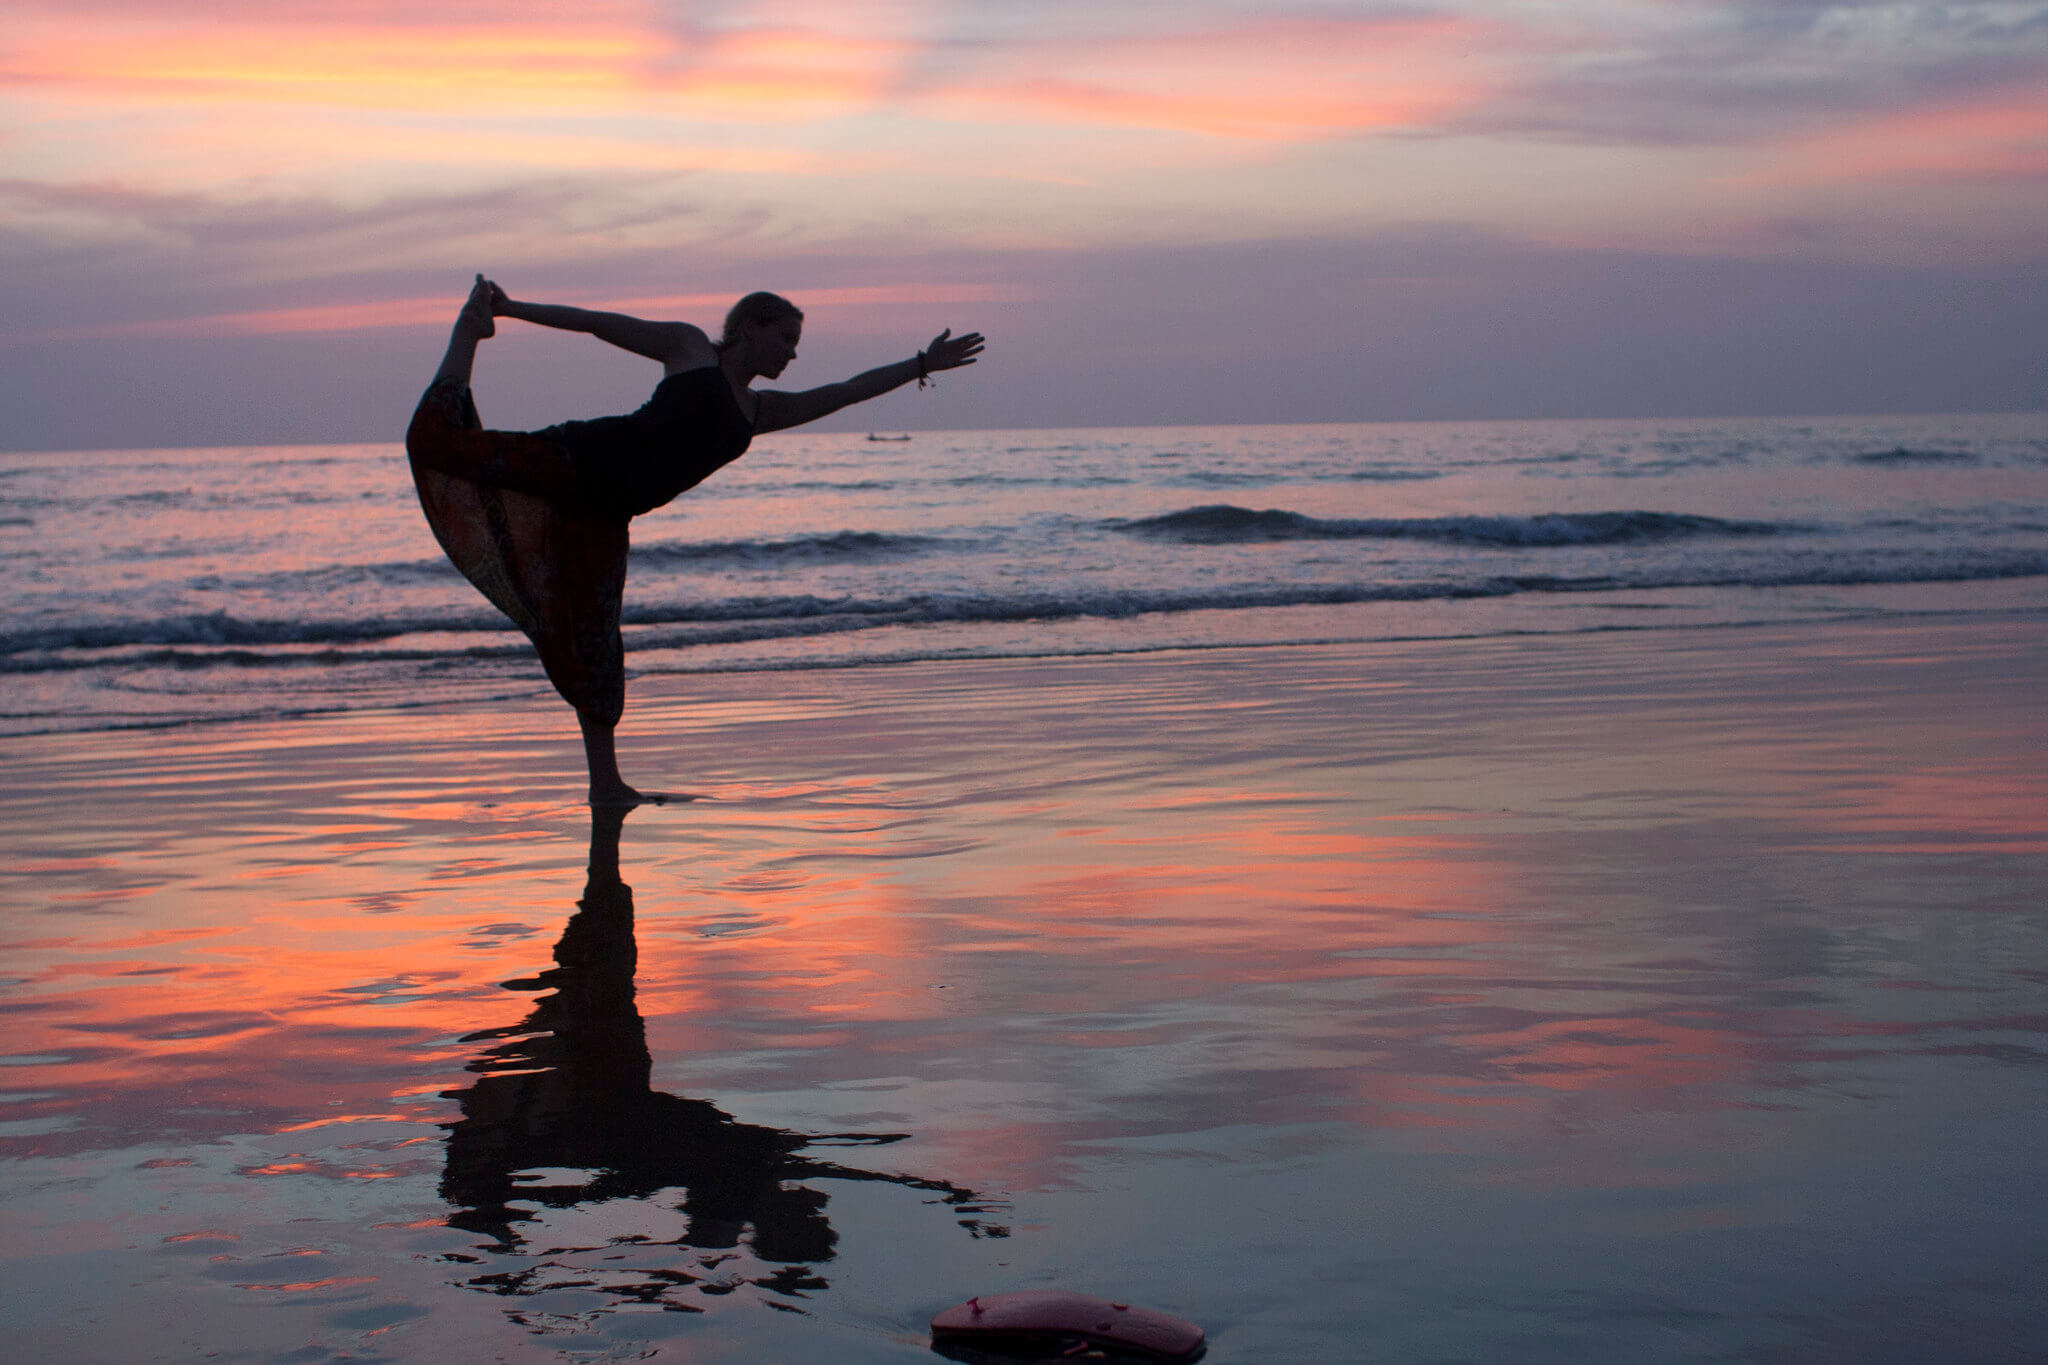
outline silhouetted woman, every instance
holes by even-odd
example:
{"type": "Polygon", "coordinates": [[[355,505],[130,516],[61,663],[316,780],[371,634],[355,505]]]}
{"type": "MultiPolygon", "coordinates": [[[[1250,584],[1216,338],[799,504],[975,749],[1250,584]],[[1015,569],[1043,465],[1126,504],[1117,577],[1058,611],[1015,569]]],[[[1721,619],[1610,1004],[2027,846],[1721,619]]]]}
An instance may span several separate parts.
{"type": "Polygon", "coordinates": [[[550,681],[579,714],[593,803],[630,805],[649,798],[623,781],[617,766],[613,736],[624,703],[623,648],[619,627],[630,518],[663,505],[742,454],[757,434],[795,427],[940,371],[975,363],[984,338],[943,332],[913,358],[870,370],[840,383],[794,392],[751,389],[755,378],[777,378],[796,356],[803,314],[774,293],[750,293],[730,310],[718,343],[692,324],[512,300],[481,274],[455,323],[445,358],[414,414],[407,436],[408,454],[426,517],[454,565],[533,640],[550,681]],[[532,433],[483,430],[469,387],[477,344],[494,335],[497,316],[584,333],[662,364],[665,375],[644,407],[629,415],[568,422],[532,433]]]}

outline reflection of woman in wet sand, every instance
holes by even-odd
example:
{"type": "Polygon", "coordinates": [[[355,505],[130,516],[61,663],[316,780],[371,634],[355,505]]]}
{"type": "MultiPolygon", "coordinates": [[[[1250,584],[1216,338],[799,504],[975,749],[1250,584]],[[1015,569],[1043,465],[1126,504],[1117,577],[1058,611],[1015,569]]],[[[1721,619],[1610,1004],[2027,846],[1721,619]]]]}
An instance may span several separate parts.
{"type": "MultiPolygon", "coordinates": [[[[832,1260],[837,1236],[824,1214],[826,1195],[802,1182],[826,1180],[891,1184],[935,1195],[973,1236],[1007,1236],[1007,1230],[974,1216],[987,1210],[973,1192],[942,1180],[871,1171],[803,1155],[808,1145],[869,1146],[898,1142],[907,1134],[806,1134],[738,1121],[709,1102],[655,1091],[645,1026],[635,999],[636,948],[633,891],[619,876],[619,847],[624,807],[593,810],[589,871],[582,899],[554,949],[555,966],[532,979],[504,983],[514,990],[546,991],[521,1023],[468,1035],[463,1041],[494,1044],[469,1065],[477,1080],[447,1096],[460,1102],[462,1117],[450,1126],[441,1194],[454,1206],[449,1225],[488,1235],[503,1254],[522,1250],[517,1225],[535,1218],[534,1206],[576,1210],[615,1200],[654,1200],[677,1190],[687,1225],[678,1244],[699,1251],[727,1251],[746,1241],[758,1259],[788,1267],[832,1260]],[[584,1172],[581,1181],[540,1183],[522,1175],[538,1170],[584,1172]]],[[[471,1283],[501,1293],[537,1293],[550,1282],[543,1266],[512,1274],[485,1274],[471,1283]]],[[[669,1289],[692,1282],[694,1277],[671,1267],[661,1272],[669,1289]]],[[[792,1274],[758,1282],[772,1288],[792,1274]]]]}
{"type": "Polygon", "coordinates": [[[755,378],[776,378],[795,357],[803,314],[786,300],[767,292],[747,295],[729,313],[719,342],[688,323],[648,321],[618,314],[514,301],[480,275],[454,326],[447,354],[412,419],[406,443],[422,504],[435,534],[457,567],[533,640],[551,682],[579,713],[594,803],[632,804],[648,798],[623,781],[615,761],[614,730],[624,707],[623,654],[619,625],[630,517],[659,507],[744,452],[754,435],[798,426],[940,371],[975,363],[983,337],[943,333],[913,358],[873,369],[840,383],[794,392],[751,389],[755,378]],[[645,406],[631,415],[565,423],[532,433],[484,431],[468,389],[476,346],[494,333],[497,316],[584,333],[663,364],[664,377],[645,406]]]}

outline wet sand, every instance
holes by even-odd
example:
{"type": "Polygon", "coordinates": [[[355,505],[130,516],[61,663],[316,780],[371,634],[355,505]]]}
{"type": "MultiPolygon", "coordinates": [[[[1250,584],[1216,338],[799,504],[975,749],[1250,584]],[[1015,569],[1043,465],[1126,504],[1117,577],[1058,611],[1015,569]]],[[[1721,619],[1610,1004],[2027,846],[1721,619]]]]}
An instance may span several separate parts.
{"type": "Polygon", "coordinates": [[[968,1294],[1053,1285],[1149,1303],[1203,1323],[1218,1361],[2026,1360],[2048,1354],[2048,1161],[2048,734],[2044,622],[2001,618],[635,679],[621,748],[629,777],[702,796],[592,829],[568,713],[546,695],[484,711],[420,710],[11,741],[0,761],[6,1085],[0,1116],[4,1328],[24,1360],[929,1360],[923,1323],[968,1294]]]}

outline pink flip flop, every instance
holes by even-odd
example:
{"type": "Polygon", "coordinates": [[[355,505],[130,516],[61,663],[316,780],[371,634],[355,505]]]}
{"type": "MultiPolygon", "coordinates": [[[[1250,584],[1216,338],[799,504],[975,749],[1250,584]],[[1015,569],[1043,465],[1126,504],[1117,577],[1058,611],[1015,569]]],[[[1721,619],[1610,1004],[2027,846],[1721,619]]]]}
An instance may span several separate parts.
{"type": "Polygon", "coordinates": [[[1202,1328],[1162,1312],[1065,1291],[1032,1290],[976,1297],[941,1312],[930,1322],[935,1345],[954,1343],[998,1351],[1003,1343],[1012,1343],[1042,1356],[1047,1349],[1072,1355],[1096,1347],[1175,1365],[1197,1359],[1205,1347],[1202,1328]]]}

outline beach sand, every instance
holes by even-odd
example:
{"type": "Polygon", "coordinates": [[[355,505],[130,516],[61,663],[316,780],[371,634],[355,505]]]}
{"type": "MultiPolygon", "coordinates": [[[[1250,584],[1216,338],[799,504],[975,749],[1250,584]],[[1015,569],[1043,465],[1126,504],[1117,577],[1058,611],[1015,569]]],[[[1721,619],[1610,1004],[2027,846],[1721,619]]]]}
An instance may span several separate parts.
{"type": "Polygon", "coordinates": [[[929,1315],[972,1294],[1051,1285],[1146,1303],[1202,1323],[1215,1361],[2025,1360],[2048,1356],[2048,1144],[2048,718],[2048,629],[2022,616],[636,678],[621,739],[628,778],[701,798],[632,814],[611,856],[585,805],[571,715],[547,693],[486,709],[420,709],[11,740],[0,762],[0,895],[5,895],[4,1324],[19,1360],[654,1360],[820,1362],[926,1359],[929,1315]]]}

